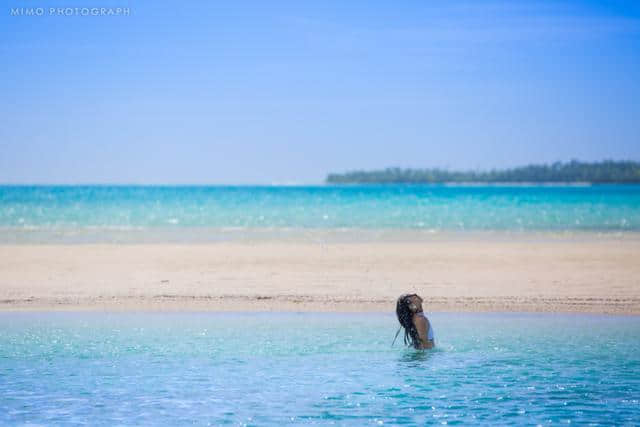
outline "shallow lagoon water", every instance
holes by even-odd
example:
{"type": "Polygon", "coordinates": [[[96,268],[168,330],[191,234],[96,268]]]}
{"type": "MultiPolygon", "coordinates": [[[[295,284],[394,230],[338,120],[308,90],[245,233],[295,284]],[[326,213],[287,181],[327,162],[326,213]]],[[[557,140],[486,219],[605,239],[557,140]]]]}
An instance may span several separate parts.
{"type": "Polygon", "coordinates": [[[45,231],[61,233],[86,232],[114,233],[118,231],[173,230],[181,232],[191,229],[235,230],[294,229],[397,229],[447,231],[491,230],[544,231],[640,231],[640,185],[612,185],[579,187],[565,186],[463,186],[419,185],[357,185],[348,186],[253,187],[213,186],[0,186],[0,237],[3,241],[28,240],[29,234],[45,231]]]}
{"type": "Polygon", "coordinates": [[[437,350],[423,352],[391,345],[397,322],[392,314],[215,313],[1,313],[0,318],[0,424],[203,424],[241,424],[256,425],[297,424],[379,425],[439,423],[555,424],[559,423],[640,424],[640,317],[532,314],[460,314],[438,313],[429,315],[436,332],[437,350]]]}

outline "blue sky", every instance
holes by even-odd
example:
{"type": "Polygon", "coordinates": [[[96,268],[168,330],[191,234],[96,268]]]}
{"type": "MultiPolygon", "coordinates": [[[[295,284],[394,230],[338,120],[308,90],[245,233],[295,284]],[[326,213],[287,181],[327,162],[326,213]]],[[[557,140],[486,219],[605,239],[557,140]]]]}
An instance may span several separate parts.
{"type": "Polygon", "coordinates": [[[275,183],[320,183],[328,172],[389,167],[442,167],[456,169],[483,169],[562,160],[640,159],[640,2],[436,1],[202,1],[176,2],[137,0],[8,0],[0,13],[0,183],[270,184],[275,183]],[[129,16],[50,16],[49,7],[129,7],[129,16]],[[43,7],[44,16],[11,16],[10,7],[43,7]]]}

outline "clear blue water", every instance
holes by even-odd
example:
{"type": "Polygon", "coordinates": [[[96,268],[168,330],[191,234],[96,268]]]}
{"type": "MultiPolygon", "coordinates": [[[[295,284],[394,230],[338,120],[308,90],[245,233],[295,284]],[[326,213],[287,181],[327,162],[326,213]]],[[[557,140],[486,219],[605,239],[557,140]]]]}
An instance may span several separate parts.
{"type": "Polygon", "coordinates": [[[242,230],[283,229],[416,229],[439,231],[499,230],[534,231],[581,230],[592,231],[640,231],[640,186],[547,187],[543,186],[513,187],[479,186],[457,187],[408,185],[404,186],[321,186],[299,187],[223,187],[189,186],[171,187],[149,186],[0,186],[0,229],[5,236],[11,233],[36,231],[119,230],[175,230],[180,232],[202,229],[238,229],[242,230]]]}
{"type": "Polygon", "coordinates": [[[640,421],[640,317],[497,314],[430,314],[436,332],[437,350],[422,352],[391,345],[397,322],[391,314],[212,314],[0,313],[0,423],[7,425],[24,424],[66,425],[75,424],[107,425],[122,424],[237,424],[260,425],[305,424],[371,425],[421,424],[581,424],[638,425],[640,421]]]}

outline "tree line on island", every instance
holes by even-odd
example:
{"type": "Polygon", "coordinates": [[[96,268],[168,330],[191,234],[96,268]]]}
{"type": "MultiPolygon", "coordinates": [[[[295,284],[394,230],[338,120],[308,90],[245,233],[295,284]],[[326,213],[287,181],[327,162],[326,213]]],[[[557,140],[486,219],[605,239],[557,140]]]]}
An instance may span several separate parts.
{"type": "Polygon", "coordinates": [[[382,170],[364,171],[354,171],[343,173],[332,173],[327,176],[326,182],[330,184],[410,184],[433,183],[583,183],[606,184],[618,183],[623,184],[640,183],[640,162],[630,161],[618,161],[608,160],[590,163],[574,160],[564,163],[559,161],[549,165],[529,165],[510,169],[483,171],[452,171],[438,168],[426,169],[387,168],[382,170]]]}

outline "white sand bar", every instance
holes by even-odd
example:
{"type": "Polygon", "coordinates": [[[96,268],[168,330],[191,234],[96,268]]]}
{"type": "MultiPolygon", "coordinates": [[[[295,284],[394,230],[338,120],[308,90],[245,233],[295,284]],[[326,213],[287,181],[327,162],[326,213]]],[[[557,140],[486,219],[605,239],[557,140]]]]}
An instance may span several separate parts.
{"type": "Polygon", "coordinates": [[[416,292],[424,296],[427,311],[498,311],[567,312],[640,314],[640,236],[635,235],[583,235],[577,237],[529,238],[525,235],[503,238],[477,235],[467,238],[372,242],[249,241],[196,244],[0,244],[0,310],[150,310],[275,311],[393,311],[396,296],[405,292],[416,292]]]}

